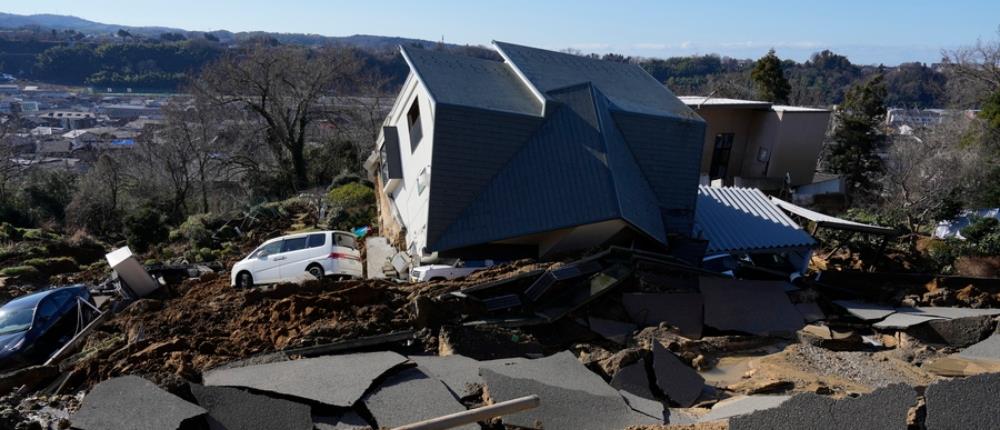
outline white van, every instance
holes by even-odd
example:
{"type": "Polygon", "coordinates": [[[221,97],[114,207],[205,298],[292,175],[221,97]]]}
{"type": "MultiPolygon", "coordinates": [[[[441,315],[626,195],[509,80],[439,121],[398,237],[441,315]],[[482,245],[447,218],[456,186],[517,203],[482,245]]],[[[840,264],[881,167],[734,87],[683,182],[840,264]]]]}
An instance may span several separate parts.
{"type": "Polygon", "coordinates": [[[243,259],[235,263],[231,271],[231,285],[243,288],[247,288],[257,284],[268,284],[284,282],[292,282],[300,278],[302,274],[307,272],[318,278],[326,276],[349,277],[363,277],[361,257],[355,236],[351,232],[337,231],[321,231],[288,235],[268,240],[243,259]]]}

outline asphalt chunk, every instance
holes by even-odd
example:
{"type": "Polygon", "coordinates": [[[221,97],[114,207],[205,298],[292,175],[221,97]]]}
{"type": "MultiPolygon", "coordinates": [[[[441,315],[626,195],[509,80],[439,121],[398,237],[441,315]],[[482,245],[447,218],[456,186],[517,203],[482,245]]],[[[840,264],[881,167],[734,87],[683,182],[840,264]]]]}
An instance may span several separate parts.
{"type": "Polygon", "coordinates": [[[405,357],[392,351],[327,356],[209,371],[203,375],[205,386],[231,386],[248,388],[302,398],[333,406],[350,407],[359,399],[371,385],[373,381],[391,369],[405,362],[405,357]]]}
{"type": "Polygon", "coordinates": [[[252,394],[240,389],[225,387],[209,387],[198,385],[191,385],[191,391],[199,405],[208,410],[207,421],[211,430],[247,430],[263,428],[312,430],[313,426],[311,415],[311,409],[308,405],[281,399],[276,399],[261,395],[252,394]]]}
{"type": "Polygon", "coordinates": [[[203,415],[208,411],[161,389],[151,382],[136,376],[124,376],[107,380],[97,385],[86,395],[78,412],[71,417],[72,427],[84,430],[125,429],[138,430],[174,430],[191,423],[192,419],[203,415]]]}

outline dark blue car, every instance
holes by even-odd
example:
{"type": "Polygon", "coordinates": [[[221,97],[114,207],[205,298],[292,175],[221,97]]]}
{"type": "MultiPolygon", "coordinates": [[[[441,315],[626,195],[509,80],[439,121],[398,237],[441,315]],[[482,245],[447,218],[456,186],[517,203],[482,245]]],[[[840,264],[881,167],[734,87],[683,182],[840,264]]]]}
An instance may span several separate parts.
{"type": "Polygon", "coordinates": [[[9,370],[42,363],[72,338],[78,329],[92,320],[96,313],[86,305],[77,305],[80,299],[93,304],[93,300],[86,286],[70,286],[39,292],[16,298],[0,307],[0,370],[9,370]]]}

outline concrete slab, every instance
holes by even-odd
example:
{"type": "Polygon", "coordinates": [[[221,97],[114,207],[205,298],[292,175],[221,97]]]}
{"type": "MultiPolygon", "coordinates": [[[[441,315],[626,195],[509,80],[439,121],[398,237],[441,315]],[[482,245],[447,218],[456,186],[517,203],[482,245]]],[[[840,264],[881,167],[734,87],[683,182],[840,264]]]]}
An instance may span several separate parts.
{"type": "Polygon", "coordinates": [[[825,430],[889,430],[894,429],[905,430],[907,426],[907,415],[910,408],[916,404],[917,393],[910,387],[903,384],[896,384],[878,389],[871,393],[862,395],[856,398],[848,398],[837,400],[812,393],[799,394],[784,402],[777,407],[731,418],[729,422],[729,430],[800,429],[825,430]]]}
{"type": "Polygon", "coordinates": [[[409,356],[409,360],[417,364],[419,369],[428,375],[441,381],[458,397],[462,397],[474,394],[477,385],[482,385],[482,380],[479,375],[479,370],[483,362],[457,354],[448,356],[409,356]]]}
{"type": "Polygon", "coordinates": [[[704,380],[702,376],[682,362],[670,351],[661,345],[658,341],[653,341],[653,367],[658,387],[667,395],[671,402],[683,407],[689,407],[697,400],[704,387],[704,380]]]}
{"type": "Polygon", "coordinates": [[[1000,428],[1000,395],[1000,374],[987,374],[960,379],[956,379],[936,382],[928,387],[925,393],[927,412],[925,424],[927,430],[974,429],[996,429],[1000,428]]]}
{"type": "Polygon", "coordinates": [[[350,410],[338,416],[313,416],[313,423],[316,430],[367,430],[372,429],[371,425],[352,410],[350,410]]]}
{"type": "Polygon", "coordinates": [[[394,352],[376,352],[328,356],[209,371],[203,375],[204,384],[210,386],[230,386],[250,388],[306,399],[333,406],[350,407],[362,396],[374,380],[390,369],[405,362],[406,358],[394,352]]]}
{"type": "Polygon", "coordinates": [[[977,360],[1000,361],[1000,333],[995,333],[986,339],[967,348],[959,353],[960,357],[977,360]]]}
{"type": "Polygon", "coordinates": [[[635,323],[646,326],[658,325],[663,322],[678,328],[681,334],[687,337],[698,339],[702,337],[704,311],[703,310],[703,296],[699,293],[626,293],[622,295],[622,303],[630,317],[635,323]]]}
{"type": "Polygon", "coordinates": [[[654,419],[667,423],[669,415],[669,412],[663,403],[659,401],[641,397],[624,390],[619,390],[619,392],[631,409],[637,412],[648,416],[654,419]]]}
{"type": "Polygon", "coordinates": [[[635,324],[598,318],[589,317],[588,322],[589,328],[596,333],[607,339],[620,345],[624,345],[627,341],[628,337],[638,328],[635,324]]]}
{"type": "Polygon", "coordinates": [[[281,399],[276,399],[260,395],[252,394],[240,389],[225,387],[209,387],[192,384],[191,391],[199,405],[208,410],[207,421],[211,430],[245,430],[264,428],[313,430],[311,409],[308,405],[281,399]]]}
{"type": "Polygon", "coordinates": [[[701,417],[698,421],[705,422],[726,419],[737,416],[744,415],[757,411],[774,408],[779,406],[786,401],[792,396],[774,395],[753,395],[751,396],[739,396],[723,400],[713,405],[709,413],[701,417]]]}
{"type": "Polygon", "coordinates": [[[843,300],[839,300],[833,302],[844,309],[853,316],[866,321],[874,321],[883,319],[896,312],[895,308],[871,303],[857,301],[843,300]]]}
{"type": "MultiPolygon", "coordinates": [[[[392,428],[466,410],[441,381],[430,377],[419,369],[410,368],[389,377],[373,392],[365,396],[363,402],[374,418],[379,428],[392,428]]],[[[472,424],[455,428],[470,430],[478,430],[481,426],[472,424]]]]}
{"type": "Polygon", "coordinates": [[[623,367],[613,375],[610,384],[613,388],[630,393],[634,395],[648,399],[656,399],[650,388],[648,373],[643,360],[637,362],[623,367]]]}
{"type": "Polygon", "coordinates": [[[803,318],[808,323],[812,323],[818,321],[826,320],[826,315],[818,305],[816,302],[807,302],[805,303],[799,303],[795,304],[796,309],[799,311],[803,318]]]}
{"type": "Polygon", "coordinates": [[[633,411],[616,391],[612,390],[612,395],[601,395],[588,391],[572,389],[546,384],[534,379],[514,378],[484,367],[480,373],[485,381],[489,395],[494,403],[534,394],[539,396],[541,401],[538,408],[511,414],[503,417],[504,424],[530,428],[591,430],[617,429],[635,425],[648,425],[662,422],[644,414],[633,411]]]}
{"type": "Polygon", "coordinates": [[[70,419],[73,427],[82,430],[126,429],[145,430],[174,430],[206,413],[205,409],[188,402],[161,389],[151,382],[136,376],[125,376],[107,380],[96,385],[85,397],[80,408],[70,419]]]}
{"type": "Polygon", "coordinates": [[[934,320],[944,320],[945,318],[929,315],[924,315],[902,312],[897,312],[890,315],[881,321],[874,323],[872,327],[880,329],[905,329],[934,320]]]}
{"type": "Polygon", "coordinates": [[[804,320],[799,312],[790,301],[784,290],[785,282],[775,281],[749,281],[724,278],[700,277],[699,285],[705,301],[705,325],[726,331],[735,331],[764,336],[794,337],[796,332],[804,326],[804,320]]]}

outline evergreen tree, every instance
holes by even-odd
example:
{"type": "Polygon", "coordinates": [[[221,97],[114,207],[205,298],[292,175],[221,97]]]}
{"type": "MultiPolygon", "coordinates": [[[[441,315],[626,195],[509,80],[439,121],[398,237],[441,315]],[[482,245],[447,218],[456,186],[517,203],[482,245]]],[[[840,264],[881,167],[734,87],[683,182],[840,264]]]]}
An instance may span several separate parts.
{"type": "Polygon", "coordinates": [[[864,83],[855,85],[847,92],[844,102],[836,108],[834,115],[834,128],[826,145],[824,157],[826,167],[830,172],[842,174],[852,195],[866,194],[874,189],[873,183],[882,170],[882,161],[877,152],[886,139],[882,128],[886,113],[885,103],[886,91],[881,74],[876,76],[864,83]]]}
{"type": "Polygon", "coordinates": [[[787,103],[790,90],[790,84],[785,76],[782,68],[781,61],[776,55],[773,47],[766,55],[757,61],[751,73],[751,78],[756,86],[758,97],[764,100],[774,103],[787,103]]]}

